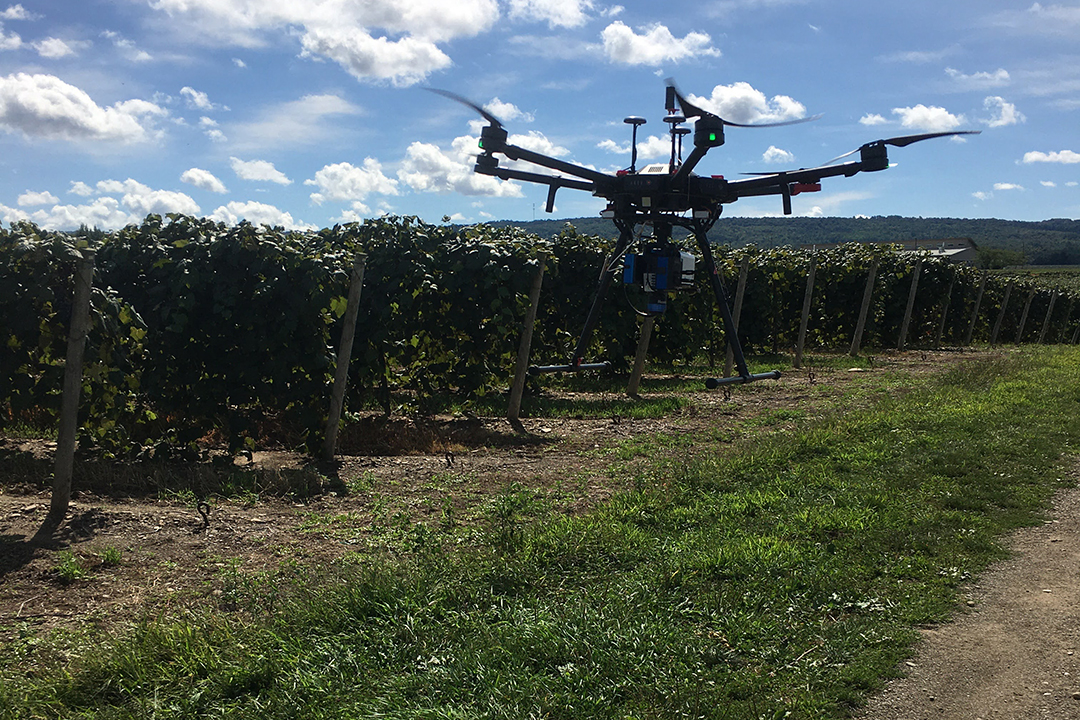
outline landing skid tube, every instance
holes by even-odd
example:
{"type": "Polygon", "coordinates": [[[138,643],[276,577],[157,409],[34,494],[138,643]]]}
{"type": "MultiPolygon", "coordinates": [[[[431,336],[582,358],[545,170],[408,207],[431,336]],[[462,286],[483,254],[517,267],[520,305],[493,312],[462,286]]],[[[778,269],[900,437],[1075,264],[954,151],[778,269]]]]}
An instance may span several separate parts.
{"type": "Polygon", "coordinates": [[[607,362],[599,363],[582,363],[575,365],[563,365],[529,366],[529,373],[533,375],[564,372],[575,372],[595,370],[607,370],[612,366],[607,362]]]}
{"type": "Polygon", "coordinates": [[[735,376],[724,378],[706,378],[705,385],[707,389],[716,389],[724,385],[744,384],[760,380],[777,380],[781,378],[781,373],[778,369],[773,371],[745,376],[735,376]]]}

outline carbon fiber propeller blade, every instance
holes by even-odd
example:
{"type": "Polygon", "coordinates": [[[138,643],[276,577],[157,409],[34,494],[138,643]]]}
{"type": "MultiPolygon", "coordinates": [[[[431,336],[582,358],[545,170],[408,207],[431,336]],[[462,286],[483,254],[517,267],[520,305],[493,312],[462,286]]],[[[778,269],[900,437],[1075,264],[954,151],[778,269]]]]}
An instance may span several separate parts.
{"type": "Polygon", "coordinates": [[[503,127],[502,123],[492,114],[479,105],[464,97],[453,92],[441,89],[428,87],[427,90],[458,102],[474,110],[492,125],[499,128],[503,127]]]}
{"type": "Polygon", "coordinates": [[[908,135],[889,138],[867,143],[854,150],[843,154],[825,163],[825,165],[831,165],[840,160],[860,152],[865,148],[877,144],[891,145],[897,147],[905,147],[916,142],[940,137],[978,134],[982,131],[946,131],[944,132],[938,132],[908,135]]]}

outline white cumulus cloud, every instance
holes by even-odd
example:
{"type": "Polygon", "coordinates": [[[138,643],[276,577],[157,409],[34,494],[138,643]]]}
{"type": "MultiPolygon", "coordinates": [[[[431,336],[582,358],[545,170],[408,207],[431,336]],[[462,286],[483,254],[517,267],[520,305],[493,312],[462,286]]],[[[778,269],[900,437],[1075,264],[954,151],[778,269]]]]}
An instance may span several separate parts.
{"type": "Polygon", "coordinates": [[[17,197],[17,204],[21,207],[29,207],[59,203],[59,199],[47,191],[36,192],[34,191],[28,191],[17,197]]]}
{"type": "Polygon", "coordinates": [[[74,230],[84,225],[108,230],[139,222],[141,218],[121,209],[119,200],[111,197],[101,197],[86,205],[54,205],[51,209],[28,212],[23,210],[0,205],[0,218],[9,223],[19,220],[29,220],[46,229],[57,230],[74,230]]]}
{"type": "Polygon", "coordinates": [[[304,2],[284,0],[157,0],[150,5],[168,16],[171,22],[181,23],[199,40],[252,48],[299,38],[302,55],[333,60],[360,80],[388,81],[397,85],[409,85],[420,81],[433,71],[447,67],[451,60],[439,46],[457,38],[471,37],[490,29],[499,16],[498,0],[411,0],[405,3],[394,0],[308,0],[304,2]]]}
{"type": "Polygon", "coordinates": [[[221,194],[228,193],[227,189],[223,182],[210,172],[199,168],[190,168],[181,175],[180,179],[184,182],[192,185],[198,188],[221,194]]]}
{"type": "Polygon", "coordinates": [[[510,18],[530,21],[547,22],[551,28],[562,27],[572,28],[584,25],[588,19],[587,11],[593,8],[592,0],[509,0],[510,18]]]}
{"type": "Polygon", "coordinates": [[[288,185],[294,182],[283,173],[275,168],[272,162],[260,160],[245,161],[235,157],[230,157],[230,163],[233,170],[238,177],[244,180],[263,182],[270,182],[282,185],[288,185]]]}
{"type": "Polygon", "coordinates": [[[776,95],[769,100],[764,93],[745,82],[737,82],[730,85],[717,85],[709,97],[689,96],[690,102],[731,122],[750,124],[766,122],[779,122],[806,117],[806,107],[787,95],[776,95]]]}
{"type": "Polygon", "coordinates": [[[200,118],[199,127],[203,129],[205,135],[215,142],[222,142],[227,140],[226,135],[218,128],[219,123],[208,117],[204,116],[200,118]]]}
{"type": "Polygon", "coordinates": [[[524,197],[519,184],[472,172],[476,149],[476,137],[462,136],[453,141],[451,150],[445,151],[432,143],[413,142],[406,151],[406,157],[397,173],[400,180],[417,192],[457,193],[469,196],[524,197]]]}
{"type": "Polygon", "coordinates": [[[1033,151],[1025,153],[1022,162],[1027,164],[1040,162],[1045,163],[1072,164],[1080,163],[1080,153],[1069,150],[1064,150],[1047,153],[1038,151],[1033,151]]]}
{"type": "Polygon", "coordinates": [[[871,126],[886,124],[888,121],[881,114],[875,114],[869,113],[860,118],[859,122],[864,125],[871,126]]]}
{"type": "Polygon", "coordinates": [[[795,161],[795,155],[789,151],[778,148],[771,145],[763,154],[763,161],[770,164],[789,164],[795,161]]]}
{"type": "Polygon", "coordinates": [[[964,115],[955,115],[940,107],[920,104],[913,107],[895,108],[891,111],[900,117],[901,123],[904,127],[929,132],[941,132],[953,130],[963,124],[965,120],[964,115]]]}
{"type": "Polygon", "coordinates": [[[643,65],[658,66],[666,62],[677,62],[686,58],[701,57],[718,57],[721,51],[711,46],[710,35],[699,32],[691,32],[682,38],[676,38],[666,26],[658,24],[639,29],[641,34],[620,21],[615,21],[603,30],[601,34],[605,54],[611,62],[629,65],[643,65]]]}
{"type": "Polygon", "coordinates": [[[499,119],[506,122],[519,120],[525,122],[533,122],[535,118],[533,114],[522,111],[515,105],[511,103],[502,101],[497,96],[482,107],[499,119]]]}
{"type": "Polygon", "coordinates": [[[999,127],[1012,125],[1025,122],[1026,118],[1023,113],[1019,112],[1014,104],[1007,102],[1001,97],[995,96],[991,96],[984,99],[984,107],[993,113],[992,117],[988,120],[982,121],[990,127],[999,127]]]}
{"type": "Polygon", "coordinates": [[[18,34],[14,33],[9,34],[4,32],[2,26],[0,26],[0,51],[7,50],[16,50],[22,47],[23,43],[21,38],[18,34]]]}
{"type": "Polygon", "coordinates": [[[1000,68],[992,72],[978,72],[970,74],[966,74],[954,68],[947,67],[944,72],[966,89],[986,89],[1008,85],[1011,80],[1010,74],[1004,69],[1000,68]]]}
{"type": "Polygon", "coordinates": [[[143,142],[158,136],[155,121],[168,115],[166,110],[150,102],[136,99],[119,102],[109,107],[102,107],[96,104],[86,92],[51,75],[18,73],[0,78],[0,128],[12,132],[19,132],[29,137],[81,141],[111,141],[123,143],[143,142]]]}
{"type": "Polygon", "coordinates": [[[388,80],[397,85],[406,86],[421,82],[432,72],[448,67],[453,62],[435,43],[410,36],[394,40],[383,37],[374,37],[345,28],[321,28],[307,32],[302,39],[304,55],[322,56],[332,59],[358,79],[388,80]]]}
{"type": "Polygon", "coordinates": [[[48,59],[57,59],[76,54],[76,50],[70,44],[59,38],[50,37],[40,41],[34,42],[32,46],[38,53],[42,57],[48,59]]]}
{"type": "Polygon", "coordinates": [[[363,202],[370,194],[398,195],[398,181],[388,177],[383,173],[381,165],[376,159],[370,157],[365,159],[362,167],[358,167],[346,162],[338,163],[325,166],[316,173],[314,179],[305,180],[305,185],[317,186],[319,191],[311,195],[311,200],[317,204],[321,204],[327,200],[363,202]]]}
{"type": "Polygon", "coordinates": [[[1012,183],[994,183],[993,189],[999,191],[1008,191],[1015,190],[1022,191],[1026,188],[1020,185],[1012,183]]]}
{"type": "Polygon", "coordinates": [[[97,182],[97,192],[106,195],[122,195],[119,202],[140,218],[150,213],[162,215],[169,213],[180,213],[188,215],[198,215],[201,211],[199,205],[189,196],[180,192],[164,190],[155,190],[130,178],[123,181],[109,180],[97,182]]]}
{"type": "Polygon", "coordinates": [[[315,226],[294,219],[291,213],[281,210],[273,205],[253,201],[249,202],[231,202],[215,209],[209,217],[216,222],[222,222],[233,226],[242,220],[246,220],[255,225],[281,226],[288,230],[316,230],[315,226]]]}
{"type": "Polygon", "coordinates": [[[11,6],[0,12],[0,19],[7,20],[31,20],[36,19],[39,17],[27,11],[22,4],[17,4],[11,6]]]}
{"type": "Polygon", "coordinates": [[[188,86],[181,88],[180,93],[186,100],[189,107],[206,111],[212,110],[216,107],[209,99],[207,93],[198,91],[188,86]]]}

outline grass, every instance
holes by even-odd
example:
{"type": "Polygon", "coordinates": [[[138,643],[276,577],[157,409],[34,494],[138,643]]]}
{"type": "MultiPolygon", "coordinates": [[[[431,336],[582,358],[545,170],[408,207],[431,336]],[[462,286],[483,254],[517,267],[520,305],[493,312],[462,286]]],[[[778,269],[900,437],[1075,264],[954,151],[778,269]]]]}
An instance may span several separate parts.
{"type": "Polygon", "coordinates": [[[366,557],[319,568],[282,567],[277,573],[248,573],[236,563],[223,567],[221,606],[172,618],[149,618],[126,632],[74,641],[34,639],[35,650],[19,645],[0,662],[0,718],[355,718],[843,718],[909,654],[916,627],[946,619],[954,609],[963,582],[1003,555],[999,539],[1009,530],[1039,521],[1062,476],[1061,465],[1080,439],[1080,351],[1043,349],[988,357],[927,380],[887,376],[885,386],[859,383],[822,418],[774,414],[785,430],[739,435],[688,455],[676,437],[624,446],[612,459],[633,477],[628,489],[581,518],[551,514],[546,498],[524,488],[508,488],[487,510],[487,529],[479,545],[450,550],[435,529],[413,538],[412,551],[380,559],[366,557]]]}

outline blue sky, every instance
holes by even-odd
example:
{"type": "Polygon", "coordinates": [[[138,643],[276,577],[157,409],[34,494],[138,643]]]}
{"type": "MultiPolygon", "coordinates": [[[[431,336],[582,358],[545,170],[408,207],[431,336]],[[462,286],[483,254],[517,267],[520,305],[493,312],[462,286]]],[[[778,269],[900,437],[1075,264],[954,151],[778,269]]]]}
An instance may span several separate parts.
{"type": "MultiPolygon", "coordinates": [[[[724,175],[815,166],[877,138],[939,130],[982,130],[982,135],[930,141],[890,151],[893,169],[824,181],[823,192],[794,198],[796,215],[854,216],[993,217],[1026,221],[1080,215],[1080,4],[978,1],[880,3],[833,0],[723,0],[607,3],[581,0],[27,0],[0,7],[0,222],[29,219],[49,228],[119,227],[154,213],[183,212],[235,223],[241,218],[299,228],[318,228],[387,213],[417,215],[430,222],[596,216],[605,203],[580,191],[561,190],[554,215],[543,213],[546,188],[476,176],[470,171],[480,124],[469,109],[421,89],[430,85],[468,96],[501,117],[515,143],[609,172],[629,165],[629,114],[648,118],[640,133],[643,162],[666,154],[663,80],[671,75],[686,94],[731,121],[753,123],[823,114],[817,121],[772,129],[728,129],[726,146],[712,150],[696,171],[724,175]]],[[[779,215],[780,200],[747,198],[725,208],[726,215],[779,215]]]]}

